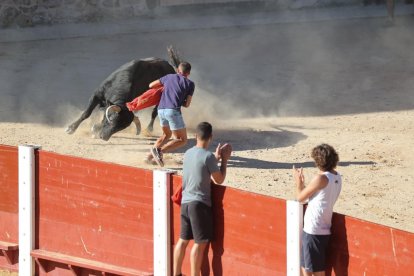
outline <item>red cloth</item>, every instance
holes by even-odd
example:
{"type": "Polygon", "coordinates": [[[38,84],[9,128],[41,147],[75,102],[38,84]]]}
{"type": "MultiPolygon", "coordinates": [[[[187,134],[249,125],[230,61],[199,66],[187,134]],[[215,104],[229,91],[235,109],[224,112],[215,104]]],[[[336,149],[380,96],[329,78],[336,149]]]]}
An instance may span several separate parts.
{"type": "Polygon", "coordinates": [[[142,109],[156,105],[160,102],[162,91],[163,93],[164,87],[162,86],[158,88],[153,88],[148,90],[141,95],[137,97],[133,100],[131,102],[127,102],[126,104],[127,108],[131,111],[135,111],[142,110],[142,109]]]}
{"type": "Polygon", "coordinates": [[[181,206],[182,194],[182,185],[180,185],[176,190],[172,196],[171,197],[172,201],[178,205],[181,206]]]}

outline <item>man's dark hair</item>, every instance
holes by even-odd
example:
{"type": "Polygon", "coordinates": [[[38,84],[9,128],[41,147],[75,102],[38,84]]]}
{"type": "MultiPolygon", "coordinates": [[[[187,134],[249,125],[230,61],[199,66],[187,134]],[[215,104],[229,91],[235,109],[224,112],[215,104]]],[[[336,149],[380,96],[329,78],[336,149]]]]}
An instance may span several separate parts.
{"type": "Polygon", "coordinates": [[[198,138],[204,141],[206,141],[211,138],[212,134],[212,126],[210,123],[206,122],[203,122],[199,123],[196,129],[196,133],[198,138]]]}
{"type": "Polygon", "coordinates": [[[316,165],[320,170],[325,171],[330,171],[334,169],[339,161],[339,157],[337,153],[333,147],[327,144],[322,144],[313,148],[311,155],[314,160],[316,165]]]}
{"type": "Polygon", "coordinates": [[[183,62],[179,64],[179,66],[181,69],[183,74],[189,74],[191,71],[191,64],[187,62],[183,62]]]}

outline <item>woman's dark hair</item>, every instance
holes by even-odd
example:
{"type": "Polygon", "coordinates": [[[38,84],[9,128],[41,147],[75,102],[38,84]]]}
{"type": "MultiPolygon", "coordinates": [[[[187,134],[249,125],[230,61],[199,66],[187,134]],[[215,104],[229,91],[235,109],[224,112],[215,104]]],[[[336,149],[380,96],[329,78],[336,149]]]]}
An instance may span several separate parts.
{"type": "Polygon", "coordinates": [[[206,122],[203,122],[199,123],[196,129],[196,133],[198,138],[204,141],[206,141],[211,138],[212,134],[212,126],[210,123],[206,122]]]}
{"type": "Polygon", "coordinates": [[[337,153],[333,147],[327,144],[322,144],[317,146],[312,149],[311,156],[314,160],[316,165],[320,170],[325,171],[330,171],[336,168],[337,164],[339,161],[339,157],[337,153]]]}

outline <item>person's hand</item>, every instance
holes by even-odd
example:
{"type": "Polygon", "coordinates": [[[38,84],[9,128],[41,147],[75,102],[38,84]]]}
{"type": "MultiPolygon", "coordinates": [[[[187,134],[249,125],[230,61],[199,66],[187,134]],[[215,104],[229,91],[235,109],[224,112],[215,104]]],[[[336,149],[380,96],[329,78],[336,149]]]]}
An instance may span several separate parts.
{"type": "Polygon", "coordinates": [[[294,164],[292,170],[293,170],[293,174],[295,181],[296,185],[298,186],[303,184],[305,180],[305,178],[303,172],[303,168],[297,169],[296,168],[294,164]]]}
{"type": "Polygon", "coordinates": [[[226,162],[227,161],[228,161],[230,157],[232,152],[232,148],[231,144],[230,144],[227,143],[222,146],[221,147],[221,156],[222,160],[226,162]]]}
{"type": "Polygon", "coordinates": [[[215,156],[218,161],[220,161],[221,157],[221,143],[219,143],[217,147],[215,152],[215,156]]]}

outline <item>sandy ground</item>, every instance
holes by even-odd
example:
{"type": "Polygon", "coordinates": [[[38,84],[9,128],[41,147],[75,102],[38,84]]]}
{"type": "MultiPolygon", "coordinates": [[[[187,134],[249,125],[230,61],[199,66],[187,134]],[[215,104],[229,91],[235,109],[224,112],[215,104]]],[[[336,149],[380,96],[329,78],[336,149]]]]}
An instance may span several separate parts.
{"type": "MultiPolygon", "coordinates": [[[[300,24],[287,24],[195,31],[124,35],[105,37],[39,41],[0,44],[0,144],[40,144],[44,150],[133,166],[154,169],[142,161],[156,137],[136,136],[132,127],[116,134],[107,142],[92,138],[89,129],[99,116],[84,122],[75,134],[67,135],[64,131],[65,126],[79,115],[95,87],[112,71],[120,65],[134,58],[157,56],[165,57],[165,46],[171,43],[178,47],[185,58],[192,62],[194,69],[191,78],[196,81],[197,88],[192,106],[183,112],[189,128],[190,141],[187,147],[194,145],[192,128],[201,120],[211,121],[215,128],[215,142],[232,142],[235,151],[230,163],[226,185],[259,193],[288,199],[293,197],[292,165],[305,168],[305,174],[308,181],[315,172],[309,154],[312,147],[322,142],[330,143],[338,150],[341,161],[338,170],[343,174],[343,191],[335,208],[338,212],[375,222],[414,232],[414,151],[412,144],[414,137],[414,94],[412,90],[414,65],[412,18],[400,18],[394,27],[386,26],[383,19],[350,20],[300,24]]],[[[167,167],[179,170],[183,150],[166,156],[167,167]]],[[[141,116],[145,125],[148,120],[148,110],[141,116]]],[[[157,125],[154,135],[158,135],[160,130],[157,125]]]]}
{"type": "MultiPolygon", "coordinates": [[[[282,118],[274,117],[252,119],[230,120],[217,126],[211,151],[219,141],[232,143],[235,151],[230,163],[226,185],[242,189],[292,200],[294,187],[291,175],[292,164],[305,168],[305,176],[309,180],[316,171],[309,156],[310,148],[323,141],[335,146],[339,153],[341,161],[338,169],[343,176],[343,190],[335,209],[335,211],[414,232],[414,207],[412,203],[414,174],[412,169],[414,162],[412,143],[414,136],[414,129],[413,125],[414,111],[401,111],[368,114],[319,117],[290,117],[282,118]]],[[[156,168],[141,161],[155,138],[136,136],[133,127],[116,135],[108,142],[91,138],[88,128],[82,128],[73,136],[68,136],[62,129],[43,125],[16,123],[2,123],[1,144],[17,144],[34,143],[41,144],[44,150],[151,169],[156,168]]],[[[182,156],[182,152],[166,155],[166,167],[181,170],[180,160],[182,156]]],[[[191,139],[188,146],[194,145],[194,135],[190,133],[191,139]]]]}

